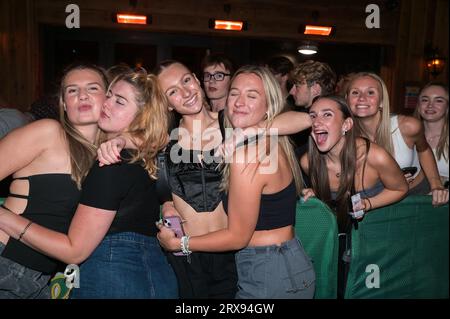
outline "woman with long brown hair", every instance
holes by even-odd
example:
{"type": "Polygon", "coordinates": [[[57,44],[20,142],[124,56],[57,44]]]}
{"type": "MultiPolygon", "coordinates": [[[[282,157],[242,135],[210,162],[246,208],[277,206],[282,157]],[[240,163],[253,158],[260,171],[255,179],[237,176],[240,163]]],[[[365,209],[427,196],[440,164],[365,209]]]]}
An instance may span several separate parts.
{"type": "MultiPolygon", "coordinates": [[[[60,87],[60,122],[49,119],[42,119],[13,131],[0,140],[0,180],[13,173],[13,181],[10,187],[10,193],[0,211],[23,216],[32,221],[59,232],[67,233],[80,195],[80,187],[95,158],[99,132],[97,123],[99,119],[101,107],[106,97],[107,80],[103,70],[94,65],[84,64],[77,64],[68,67],[64,72],[60,87]]],[[[11,236],[0,229],[0,298],[50,298],[50,293],[47,283],[61,265],[56,260],[26,246],[21,240],[24,235],[20,232],[19,236],[11,236]]]]}
{"type": "MultiPolygon", "coordinates": [[[[309,175],[312,185],[312,189],[304,189],[303,194],[306,201],[311,196],[315,196],[329,206],[336,214],[340,236],[339,241],[340,248],[339,261],[338,294],[342,295],[345,290],[345,276],[348,263],[343,263],[344,254],[348,255],[348,246],[352,223],[352,219],[349,213],[353,212],[350,197],[359,193],[362,200],[360,207],[366,213],[370,210],[391,204],[400,200],[407,192],[408,186],[398,165],[392,157],[381,147],[365,139],[359,137],[359,130],[344,99],[338,96],[325,96],[317,99],[309,110],[312,126],[308,153],[301,157],[301,168],[309,175]]],[[[357,220],[363,216],[356,216],[357,220]]]]}
{"type": "MultiPolygon", "coordinates": [[[[448,87],[443,84],[431,82],[422,89],[419,95],[418,104],[414,113],[415,117],[423,122],[425,138],[433,151],[437,164],[442,183],[448,183],[449,179],[449,120],[448,87]]],[[[416,162],[418,162],[418,157],[416,156],[416,162]]]]}

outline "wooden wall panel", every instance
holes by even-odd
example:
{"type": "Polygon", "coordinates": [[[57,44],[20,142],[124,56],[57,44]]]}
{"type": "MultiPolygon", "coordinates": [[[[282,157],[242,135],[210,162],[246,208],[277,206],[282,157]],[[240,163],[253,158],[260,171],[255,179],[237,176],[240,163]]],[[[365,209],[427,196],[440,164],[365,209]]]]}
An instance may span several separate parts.
{"type": "Polygon", "coordinates": [[[6,0],[2,2],[2,9],[0,12],[0,20],[2,20],[1,42],[2,46],[0,50],[1,54],[0,73],[2,80],[6,85],[1,87],[0,93],[9,103],[12,106],[22,110],[27,110],[38,94],[40,81],[38,72],[39,68],[39,57],[37,25],[35,21],[34,4],[34,0],[20,0],[16,1],[6,0]]]}

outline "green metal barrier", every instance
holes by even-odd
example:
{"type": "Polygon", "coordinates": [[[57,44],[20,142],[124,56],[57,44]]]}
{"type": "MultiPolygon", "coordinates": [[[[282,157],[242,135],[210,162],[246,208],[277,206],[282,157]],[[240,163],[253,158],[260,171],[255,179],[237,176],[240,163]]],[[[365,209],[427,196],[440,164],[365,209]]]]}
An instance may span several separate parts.
{"type": "Polygon", "coordinates": [[[352,232],[352,259],[347,282],[345,298],[449,298],[449,292],[449,209],[448,205],[432,208],[430,196],[411,196],[398,203],[370,212],[359,225],[359,229],[352,232]]]}
{"type": "Polygon", "coordinates": [[[316,284],[315,299],[337,298],[337,271],[338,243],[337,239],[338,229],[335,216],[325,204],[316,198],[310,198],[305,202],[297,201],[296,224],[295,229],[297,235],[300,239],[306,252],[312,260],[316,274],[316,284]]]}

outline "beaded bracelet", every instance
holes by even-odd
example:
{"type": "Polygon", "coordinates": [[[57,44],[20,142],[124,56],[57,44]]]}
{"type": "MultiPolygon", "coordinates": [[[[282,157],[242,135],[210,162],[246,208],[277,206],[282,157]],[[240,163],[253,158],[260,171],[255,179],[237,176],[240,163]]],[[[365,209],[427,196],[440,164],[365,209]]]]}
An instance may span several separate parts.
{"type": "Polygon", "coordinates": [[[31,225],[32,224],[34,223],[31,220],[25,227],[21,233],[20,234],[18,238],[18,241],[22,241],[21,240],[23,236],[31,225]]]}
{"type": "Polygon", "coordinates": [[[181,250],[185,255],[189,255],[193,252],[189,250],[189,242],[190,236],[182,236],[181,241],[181,250]]]}

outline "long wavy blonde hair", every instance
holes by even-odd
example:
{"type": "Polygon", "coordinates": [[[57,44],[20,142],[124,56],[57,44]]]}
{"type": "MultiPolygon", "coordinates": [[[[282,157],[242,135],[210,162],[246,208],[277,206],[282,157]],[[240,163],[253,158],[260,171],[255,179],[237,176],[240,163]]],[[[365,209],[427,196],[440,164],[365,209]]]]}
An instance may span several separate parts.
{"type": "MultiPolygon", "coordinates": [[[[381,119],[376,130],[375,138],[374,142],[382,146],[394,157],[395,155],[392,139],[391,132],[390,115],[391,117],[390,109],[389,96],[386,84],[384,82],[379,76],[373,73],[367,72],[361,72],[352,76],[351,80],[347,88],[346,98],[348,102],[348,95],[354,81],[362,77],[369,77],[377,81],[381,89],[380,96],[380,102],[379,106],[381,114],[381,119]]],[[[361,122],[356,116],[355,119],[360,125],[362,131],[362,135],[367,138],[370,139],[363,124],[361,122]]]]}
{"type": "MultiPolygon", "coordinates": [[[[267,102],[267,124],[266,129],[270,128],[271,125],[274,118],[283,111],[284,102],[279,84],[271,72],[265,67],[253,65],[247,65],[238,69],[232,78],[230,83],[232,83],[237,76],[241,74],[253,74],[259,77],[262,82],[267,102]]],[[[298,160],[297,160],[291,143],[288,136],[278,136],[278,143],[286,155],[288,161],[294,178],[297,191],[297,194],[300,194],[303,186],[303,182],[298,160]]],[[[222,188],[227,191],[229,187],[229,178],[230,170],[229,163],[224,165],[223,172],[223,179],[222,188]]],[[[226,116],[225,119],[225,127],[233,127],[226,116]]]]}
{"type": "Polygon", "coordinates": [[[108,86],[108,81],[104,70],[96,65],[85,63],[78,63],[69,66],[64,70],[60,85],[59,98],[59,106],[60,122],[63,128],[69,148],[71,168],[71,177],[76,183],[78,188],[81,188],[81,184],[91,167],[97,155],[96,151],[99,144],[101,133],[100,129],[93,144],[89,141],[73,126],[64,110],[65,101],[64,100],[64,95],[65,79],[70,72],[78,70],[90,70],[98,74],[102,81],[103,88],[106,97],[106,89],[108,86]]]}
{"type": "Polygon", "coordinates": [[[168,102],[158,83],[157,78],[154,74],[149,74],[144,70],[139,70],[141,71],[124,73],[117,76],[112,82],[110,88],[116,83],[123,80],[134,88],[135,96],[135,101],[138,107],[138,112],[126,131],[138,149],[131,151],[132,154],[131,163],[142,161],[144,167],[151,178],[157,179],[157,170],[156,157],[158,152],[166,146],[168,139],[168,102]]]}

